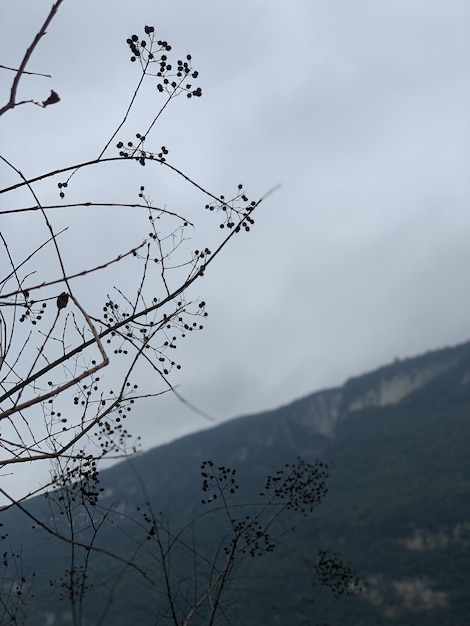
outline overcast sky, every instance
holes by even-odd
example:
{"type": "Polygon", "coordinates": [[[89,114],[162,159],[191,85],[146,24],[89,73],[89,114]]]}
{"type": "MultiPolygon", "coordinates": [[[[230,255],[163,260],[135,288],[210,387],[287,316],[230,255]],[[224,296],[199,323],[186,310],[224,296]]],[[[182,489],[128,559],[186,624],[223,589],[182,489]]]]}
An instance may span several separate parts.
{"type": "MultiPolygon", "coordinates": [[[[186,398],[219,421],[272,408],[322,388],[340,385],[347,379],[393,360],[469,340],[470,269],[470,4],[465,0],[355,0],[228,1],[66,0],[29,65],[29,70],[51,74],[53,79],[31,77],[22,81],[20,97],[42,100],[55,88],[62,102],[46,109],[24,106],[4,116],[1,123],[2,152],[28,176],[95,156],[123,114],[140,73],[130,62],[125,39],[148,23],[181,54],[191,53],[203,92],[202,99],[176,101],[158,128],[155,143],[171,148],[171,161],[215,193],[224,193],[242,182],[250,196],[258,197],[277,184],[283,186],[258,208],[253,231],[234,241],[196,289],[207,304],[208,318],[204,331],[188,339],[177,355],[183,367],[171,380],[186,398]]],[[[51,6],[50,0],[2,0],[1,63],[15,68],[51,6]]],[[[210,424],[170,397],[141,404],[131,431],[144,436],[148,447],[210,424]]],[[[87,256],[106,245],[122,226],[107,213],[89,212],[73,218],[57,215],[55,225],[73,223],[75,241],[82,237],[87,256]]],[[[150,114],[158,104],[153,84],[140,111],[150,114]]],[[[169,209],[172,197],[185,204],[179,187],[161,189],[169,209]]],[[[95,195],[114,196],[97,177],[88,184],[95,195]]],[[[6,100],[12,74],[1,69],[2,105],[6,100]]],[[[2,167],[1,179],[17,180],[2,167]]],[[[28,223],[23,221],[20,233],[28,233],[28,223]]],[[[116,190],[127,181],[116,179],[116,190]]],[[[158,202],[158,186],[151,191],[158,202]]]]}

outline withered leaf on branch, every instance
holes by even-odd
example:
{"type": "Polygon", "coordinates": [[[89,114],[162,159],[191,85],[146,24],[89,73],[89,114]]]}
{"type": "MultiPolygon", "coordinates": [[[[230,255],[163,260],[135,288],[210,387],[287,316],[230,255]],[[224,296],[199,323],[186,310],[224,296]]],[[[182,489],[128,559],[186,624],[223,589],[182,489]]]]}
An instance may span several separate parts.
{"type": "Polygon", "coordinates": [[[57,306],[59,311],[67,306],[69,296],[67,293],[63,292],[57,298],[57,306]]]}
{"type": "Polygon", "coordinates": [[[53,104],[57,103],[61,100],[60,99],[59,95],[53,90],[51,90],[50,96],[44,101],[42,103],[43,107],[53,104]]]}

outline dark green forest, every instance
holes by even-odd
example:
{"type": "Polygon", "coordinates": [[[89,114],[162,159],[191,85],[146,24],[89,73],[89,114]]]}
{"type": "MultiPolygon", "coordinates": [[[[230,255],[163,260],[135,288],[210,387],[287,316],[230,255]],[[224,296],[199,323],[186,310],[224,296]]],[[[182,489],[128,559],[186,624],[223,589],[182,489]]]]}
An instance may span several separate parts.
{"type": "MultiPolygon", "coordinates": [[[[267,478],[299,458],[327,469],[326,494],[314,502],[313,513],[303,516],[300,511],[286,510],[270,528],[274,550],[260,549],[261,556],[248,554],[234,564],[215,624],[329,624],[410,626],[433,625],[466,626],[470,612],[468,585],[470,573],[470,384],[470,348],[467,344],[394,364],[347,382],[342,388],[317,393],[279,409],[238,419],[154,449],[101,473],[96,510],[112,511],[99,527],[94,543],[101,551],[75,549],[76,582],[86,570],[86,583],[73,600],[84,625],[171,623],[155,540],[155,532],[167,547],[180,529],[185,528],[172,549],[170,573],[178,610],[191,605],[232,532],[225,509],[217,503],[201,504],[205,496],[201,466],[207,459],[233,476],[237,488],[227,497],[234,519],[254,515],[267,478]],[[375,391],[398,380],[415,381],[400,402],[381,404],[375,391]],[[334,585],[335,567],[319,572],[318,559],[321,554],[351,573],[351,589],[334,585]],[[333,406],[335,397],[334,433],[318,434],[318,406],[333,406]],[[352,588],[356,575],[360,586],[352,588]]],[[[69,624],[71,612],[66,581],[70,579],[71,545],[47,534],[23,513],[11,510],[3,513],[4,574],[1,600],[7,601],[7,584],[13,563],[10,554],[22,554],[26,624],[69,624]]],[[[27,509],[66,535],[69,524],[57,493],[28,501],[27,509]]],[[[77,539],[85,543],[94,539],[79,499],[69,505],[76,519],[77,539]]],[[[206,624],[207,615],[201,608],[190,623],[206,624]]]]}

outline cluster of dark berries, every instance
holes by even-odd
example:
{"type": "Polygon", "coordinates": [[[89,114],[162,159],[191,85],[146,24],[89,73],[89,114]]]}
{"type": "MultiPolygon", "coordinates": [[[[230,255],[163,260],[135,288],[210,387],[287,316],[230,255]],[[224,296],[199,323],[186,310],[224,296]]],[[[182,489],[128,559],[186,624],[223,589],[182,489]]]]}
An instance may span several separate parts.
{"type": "Polygon", "coordinates": [[[203,276],[208,262],[203,260],[211,255],[211,251],[206,247],[203,251],[195,250],[192,261],[195,268],[199,265],[198,271],[200,276],[203,276]]]}
{"type": "Polygon", "coordinates": [[[138,132],[135,137],[140,141],[136,147],[132,141],[128,141],[125,145],[121,140],[115,146],[120,150],[119,155],[124,158],[135,158],[141,165],[145,165],[146,160],[157,160],[162,163],[164,163],[169,152],[168,148],[164,146],[161,146],[160,151],[157,153],[147,151],[142,149],[141,147],[145,140],[145,136],[143,136],[138,132]]]}
{"type": "Polygon", "coordinates": [[[157,91],[162,92],[166,91],[171,98],[185,91],[188,98],[199,97],[203,94],[200,87],[194,88],[191,83],[182,84],[189,76],[195,80],[198,76],[198,72],[191,67],[191,55],[187,54],[185,60],[177,60],[175,70],[171,64],[166,53],[170,52],[172,48],[165,40],[154,40],[154,28],[149,26],[145,26],[144,31],[149,39],[139,38],[135,33],[126,40],[131,52],[130,61],[134,62],[138,59],[144,72],[162,79],[157,84],[157,91]],[[148,72],[149,64],[158,63],[159,68],[156,73],[148,72]],[[158,45],[158,51],[153,48],[158,45]],[[155,58],[160,54],[159,58],[155,58]]]}
{"type": "Polygon", "coordinates": [[[321,584],[330,588],[332,592],[336,597],[346,592],[350,596],[360,587],[360,583],[359,579],[350,567],[343,563],[343,562],[338,554],[319,549],[318,552],[318,561],[314,566],[315,572],[321,584]]]}
{"type": "Polygon", "coordinates": [[[299,511],[305,515],[314,510],[314,505],[320,503],[327,493],[326,482],[328,475],[327,465],[323,462],[317,461],[313,464],[307,463],[300,457],[294,465],[286,464],[284,470],[278,470],[274,476],[268,476],[265,486],[265,491],[259,494],[263,496],[269,493],[277,500],[284,502],[287,508],[295,511],[299,511]]]}
{"type": "Polygon", "coordinates": [[[235,479],[236,470],[220,466],[216,467],[212,461],[204,461],[201,466],[201,474],[203,478],[202,491],[209,494],[208,499],[202,499],[203,504],[209,503],[215,500],[220,496],[225,501],[239,489],[235,479]]]}
{"type": "Polygon", "coordinates": [[[194,253],[194,257],[197,259],[203,259],[211,254],[211,250],[206,247],[203,251],[195,250],[194,253]]]}
{"type": "MultiPolygon", "coordinates": [[[[144,31],[148,38],[149,48],[147,48],[147,40],[141,39],[135,34],[131,35],[126,41],[131,51],[131,56],[130,58],[131,62],[135,62],[137,58],[141,58],[146,52],[148,61],[154,60],[154,55],[151,49],[154,42],[153,35],[154,31],[154,27],[150,26],[145,26],[144,31]]],[[[159,45],[161,50],[171,51],[171,48],[166,41],[158,41],[157,44],[159,45]]]]}
{"type": "Polygon", "coordinates": [[[64,189],[68,187],[68,183],[67,182],[63,183],[59,182],[58,185],[57,185],[60,191],[59,194],[59,196],[62,200],[65,196],[65,194],[63,190],[64,189]]]}
{"type": "MultiPolygon", "coordinates": [[[[153,513],[151,514],[144,509],[141,513],[145,524],[149,526],[147,533],[146,539],[149,540],[159,532],[162,528],[162,524],[159,520],[154,517],[153,513]]],[[[139,512],[141,511],[141,507],[137,505],[137,511],[139,512]]],[[[148,505],[148,502],[145,503],[148,505]]]]}
{"type": "Polygon", "coordinates": [[[100,455],[103,457],[109,453],[124,452],[128,447],[128,440],[132,437],[121,422],[128,416],[125,414],[131,412],[134,399],[125,395],[134,393],[139,385],[127,382],[122,398],[114,401],[115,409],[117,409],[117,416],[111,418],[108,413],[108,419],[104,419],[98,422],[99,429],[97,439],[101,449],[100,455]]]}
{"type": "MultiPolygon", "coordinates": [[[[89,399],[93,394],[93,392],[97,392],[99,388],[98,385],[100,378],[95,376],[91,384],[84,383],[81,389],[80,395],[73,396],[74,405],[80,405],[84,407],[89,403],[89,399]]],[[[91,365],[95,365],[96,361],[93,360],[91,365]]]]}
{"type": "MultiPolygon", "coordinates": [[[[176,343],[177,339],[177,336],[172,336],[171,339],[169,337],[165,340],[160,348],[154,349],[154,353],[158,355],[158,361],[164,366],[162,371],[164,375],[168,375],[175,366],[177,370],[181,369],[181,365],[176,363],[175,361],[165,356],[164,351],[168,349],[176,349],[177,347],[176,343]]],[[[172,324],[167,324],[166,327],[168,330],[172,328],[172,324]]],[[[178,320],[180,324],[183,322],[183,318],[181,316],[178,320]]]]}
{"type": "Polygon", "coordinates": [[[29,300],[29,292],[28,294],[28,298],[25,297],[25,305],[24,303],[25,310],[19,318],[19,322],[22,323],[29,319],[32,325],[36,325],[38,321],[42,320],[42,315],[47,305],[43,302],[39,311],[33,310],[34,301],[29,300]]]}
{"type": "Polygon", "coordinates": [[[60,472],[52,476],[54,487],[59,489],[46,493],[46,496],[55,500],[60,505],[68,506],[69,501],[85,503],[94,506],[97,504],[100,492],[104,489],[98,485],[100,482],[96,459],[92,454],[86,454],[82,448],[76,454],[75,461],[60,472]]]}
{"type": "Polygon", "coordinates": [[[196,80],[199,74],[197,70],[193,70],[191,64],[191,55],[188,54],[185,61],[178,59],[176,66],[176,72],[168,59],[167,55],[161,55],[159,62],[159,69],[156,74],[157,78],[162,78],[162,81],[157,83],[157,90],[161,93],[166,92],[172,97],[180,93],[185,92],[188,98],[195,97],[199,97],[203,94],[200,87],[194,88],[191,83],[183,84],[185,79],[189,77],[196,80]]]}
{"type": "Polygon", "coordinates": [[[256,519],[252,519],[247,515],[245,519],[238,521],[233,521],[234,536],[229,545],[224,546],[224,553],[228,556],[239,550],[244,554],[248,554],[253,557],[257,556],[261,556],[266,552],[273,552],[275,545],[268,535],[267,530],[262,528],[261,524],[256,519]]]}
{"type": "Polygon", "coordinates": [[[110,299],[105,304],[103,307],[103,313],[104,313],[103,317],[106,321],[109,326],[113,325],[117,321],[115,317],[119,310],[119,305],[110,299]]]}
{"type": "Polygon", "coordinates": [[[220,196],[217,201],[205,205],[206,210],[219,212],[222,211],[225,215],[224,220],[219,226],[222,230],[226,227],[230,229],[235,228],[235,232],[239,232],[242,227],[246,232],[250,232],[250,227],[255,223],[251,215],[252,211],[256,208],[256,202],[250,200],[242,190],[244,185],[239,184],[237,188],[237,192],[231,199],[226,199],[224,195],[220,196]]]}

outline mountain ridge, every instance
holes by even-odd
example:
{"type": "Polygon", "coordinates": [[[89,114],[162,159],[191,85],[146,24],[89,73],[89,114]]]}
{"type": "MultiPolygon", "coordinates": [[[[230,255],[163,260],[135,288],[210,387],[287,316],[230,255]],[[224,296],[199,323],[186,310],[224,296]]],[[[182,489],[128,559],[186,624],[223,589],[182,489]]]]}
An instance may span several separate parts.
{"type": "MultiPolygon", "coordinates": [[[[312,433],[332,437],[338,421],[346,419],[351,412],[369,407],[378,407],[396,404],[412,393],[457,364],[470,353],[470,341],[452,346],[426,352],[418,356],[396,359],[391,363],[365,373],[347,379],[342,385],[319,390],[308,394],[300,398],[260,412],[235,417],[200,432],[209,432],[214,429],[221,428],[240,420],[252,420],[260,416],[269,416],[288,409],[293,420],[297,418],[298,422],[310,427],[312,433]]],[[[191,433],[154,448],[155,450],[193,436],[198,433],[191,433]]],[[[470,364],[468,370],[468,382],[470,382],[470,364]]],[[[148,454],[148,450],[140,455],[148,454]]]]}
{"type": "MultiPolygon", "coordinates": [[[[454,384],[453,368],[463,367],[460,379],[467,377],[470,384],[470,341],[451,347],[447,347],[404,359],[397,359],[393,362],[370,372],[350,378],[340,387],[317,391],[292,402],[270,410],[236,417],[199,432],[189,434],[141,453],[102,472],[103,483],[114,474],[120,478],[112,478],[112,483],[121,485],[120,493],[136,493],[135,474],[146,476],[153,472],[161,477],[162,484],[172,488],[165,490],[175,494],[187,479],[187,472],[191,471],[197,475],[200,463],[210,458],[218,463],[229,463],[244,467],[255,464],[272,449],[272,464],[275,460],[275,450],[281,444],[286,461],[291,461],[300,455],[308,459],[328,458],[339,426],[369,411],[392,409],[400,403],[413,402],[413,396],[423,389],[429,394],[429,386],[433,381],[438,391],[438,380],[450,372],[454,384]],[[172,457],[186,459],[180,468],[172,466],[172,457]],[[391,394],[397,387],[400,393],[391,394]],[[134,474],[127,470],[132,466],[134,474]]],[[[156,484],[155,494],[169,505],[172,498],[165,498],[156,484]]],[[[117,495],[115,489],[105,493],[109,497],[117,495]]]]}

